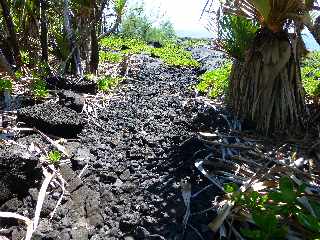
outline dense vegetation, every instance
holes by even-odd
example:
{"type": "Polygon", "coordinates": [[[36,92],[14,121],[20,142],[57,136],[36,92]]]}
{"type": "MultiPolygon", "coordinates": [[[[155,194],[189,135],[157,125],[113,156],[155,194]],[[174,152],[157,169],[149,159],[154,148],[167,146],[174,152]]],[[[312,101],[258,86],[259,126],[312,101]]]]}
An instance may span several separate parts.
{"type": "MultiPolygon", "coordinates": [[[[152,19],[146,15],[142,5],[127,8],[126,0],[85,2],[71,1],[60,2],[28,1],[24,3],[2,1],[0,19],[2,23],[0,45],[1,52],[0,65],[6,74],[1,75],[1,91],[12,89],[12,80],[19,79],[28,79],[31,92],[36,99],[47,97],[49,93],[46,84],[45,79],[49,76],[56,75],[75,74],[81,76],[97,73],[99,63],[120,63],[125,60],[125,56],[141,53],[147,54],[162,59],[166,64],[174,66],[198,67],[199,63],[193,59],[190,52],[185,51],[184,47],[177,44],[177,38],[170,22],[164,19],[158,25],[154,24],[152,19]],[[23,15],[19,14],[24,8],[23,15]]],[[[101,90],[101,79],[106,79],[111,76],[97,76],[90,79],[95,80],[101,90]]],[[[104,92],[109,84],[105,85],[104,92]]]]}
{"type": "Polygon", "coordinates": [[[154,26],[152,20],[146,16],[143,6],[136,6],[130,9],[129,9],[122,22],[118,33],[101,40],[101,45],[103,50],[100,51],[100,58],[102,61],[113,62],[120,62],[123,60],[123,56],[133,54],[142,53],[154,56],[160,58],[167,64],[173,66],[187,66],[196,67],[200,65],[192,58],[192,54],[185,50],[185,46],[181,46],[176,43],[178,39],[175,34],[172,24],[168,21],[162,21],[159,26],[154,26]]]}
{"type": "MultiPolygon", "coordinates": [[[[209,71],[200,76],[200,81],[196,88],[200,93],[205,94],[211,98],[215,98],[220,97],[224,95],[227,96],[229,91],[231,68],[231,63],[226,63],[226,64],[214,70],[209,71]]],[[[301,65],[302,79],[302,84],[305,90],[307,97],[314,100],[318,105],[320,96],[320,52],[315,51],[308,54],[303,60],[301,65]]]]}
{"type": "Polygon", "coordinates": [[[121,62],[124,55],[128,55],[133,54],[142,53],[154,56],[159,58],[163,60],[166,64],[174,66],[190,66],[196,67],[200,64],[195,60],[193,58],[191,53],[187,51],[182,47],[171,41],[164,42],[163,45],[159,43],[159,46],[155,47],[142,40],[138,38],[126,38],[119,36],[112,36],[101,40],[101,45],[105,50],[100,50],[100,57],[101,61],[114,62],[121,62]]]}

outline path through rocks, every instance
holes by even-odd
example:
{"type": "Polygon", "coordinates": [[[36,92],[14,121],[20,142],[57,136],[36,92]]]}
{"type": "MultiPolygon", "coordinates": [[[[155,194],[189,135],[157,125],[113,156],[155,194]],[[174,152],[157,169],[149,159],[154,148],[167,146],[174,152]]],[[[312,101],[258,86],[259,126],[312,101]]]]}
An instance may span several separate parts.
{"type": "MultiPolygon", "coordinates": [[[[71,161],[61,165],[60,170],[68,185],[67,189],[69,194],[65,196],[53,219],[49,221],[49,215],[54,207],[59,195],[52,188],[42,211],[40,225],[35,235],[35,239],[62,239],[66,240],[133,239],[213,239],[213,234],[206,225],[216,216],[212,211],[190,216],[186,226],[182,223],[187,209],[183,200],[180,183],[182,179],[191,182],[192,194],[211,184],[195,168],[191,157],[200,147],[195,137],[198,131],[204,131],[227,127],[225,121],[214,108],[207,105],[190,90],[190,86],[197,82],[196,70],[172,68],[163,65],[159,60],[144,56],[139,56],[140,70],[136,75],[129,71],[128,77],[117,89],[108,100],[104,108],[95,109],[97,118],[90,118],[76,139],[69,139],[65,145],[72,154],[71,161]],[[77,175],[85,168],[80,180],[77,175]]],[[[32,183],[27,193],[17,194],[2,204],[0,210],[12,210],[32,218],[39,184],[37,188],[32,183]]],[[[210,201],[214,199],[217,189],[211,187],[194,197],[191,207],[191,214],[210,208],[210,201]]],[[[24,234],[22,226],[17,227],[15,222],[0,221],[0,227],[8,229],[1,233],[13,240],[24,234]]],[[[17,136],[17,141],[30,142],[38,135],[17,136]]],[[[74,113],[83,118],[89,118],[86,114],[74,113]]],[[[19,157],[17,152],[13,158],[19,157]]],[[[55,131],[51,128],[50,133],[55,131]]]]}

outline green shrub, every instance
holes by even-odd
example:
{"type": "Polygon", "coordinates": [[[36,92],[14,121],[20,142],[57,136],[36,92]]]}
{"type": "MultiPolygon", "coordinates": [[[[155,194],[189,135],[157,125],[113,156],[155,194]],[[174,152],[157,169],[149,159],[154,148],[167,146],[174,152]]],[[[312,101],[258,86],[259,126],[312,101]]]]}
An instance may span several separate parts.
{"type": "Polygon", "coordinates": [[[104,92],[108,92],[116,87],[122,80],[122,78],[120,77],[116,77],[106,76],[98,80],[98,87],[100,91],[104,92]]]}
{"type": "Polygon", "coordinates": [[[182,46],[178,46],[177,44],[169,42],[164,43],[163,47],[159,48],[155,48],[147,44],[146,42],[139,39],[131,38],[123,38],[119,36],[111,36],[101,40],[101,46],[110,50],[111,51],[118,51],[122,54],[137,54],[142,53],[152,55],[158,57],[162,60],[167,64],[171,66],[183,66],[198,67],[199,63],[192,57],[192,53],[185,50],[182,46]]]}
{"type": "Polygon", "coordinates": [[[26,65],[30,64],[30,57],[28,52],[26,51],[21,50],[20,52],[21,58],[22,63],[26,65]]]}
{"type": "Polygon", "coordinates": [[[114,9],[117,14],[118,15],[122,16],[124,12],[127,1],[128,0],[115,0],[114,5],[114,9]]]}
{"type": "Polygon", "coordinates": [[[134,38],[132,38],[117,36],[113,35],[113,36],[108,37],[101,40],[101,46],[102,46],[110,50],[116,51],[120,51],[125,54],[146,53],[150,53],[151,51],[151,47],[147,43],[142,40],[134,38]]]}
{"type": "MultiPolygon", "coordinates": [[[[158,27],[154,26],[152,19],[146,15],[143,5],[139,5],[129,9],[121,24],[120,31],[120,35],[126,38],[133,38],[142,40],[146,42],[156,41],[157,42],[163,43],[168,41],[172,41],[176,40],[176,35],[173,26],[171,22],[167,20],[161,22],[158,27]]],[[[155,20],[159,21],[158,19],[155,20]]]]}
{"type": "Polygon", "coordinates": [[[152,54],[158,57],[164,61],[167,64],[171,66],[186,66],[199,67],[199,63],[192,57],[192,53],[187,51],[183,48],[177,45],[178,44],[167,43],[164,47],[160,48],[153,48],[152,50],[152,54]]]}
{"type": "Polygon", "coordinates": [[[48,155],[48,159],[51,164],[58,164],[60,162],[61,158],[61,153],[59,151],[53,150],[55,151],[50,151],[48,155]]]}
{"type": "Polygon", "coordinates": [[[211,71],[207,71],[207,72],[200,76],[200,82],[197,84],[196,89],[201,93],[209,94],[207,95],[210,97],[215,98],[223,95],[228,93],[229,80],[229,76],[231,71],[232,66],[233,65],[229,62],[216,69],[211,71]]]}
{"type": "Polygon", "coordinates": [[[123,60],[123,56],[119,53],[112,52],[106,51],[100,51],[99,54],[100,61],[103,62],[118,63],[122,61],[123,60]]]}
{"type": "Polygon", "coordinates": [[[9,79],[1,79],[0,77],[0,93],[2,93],[6,91],[11,92],[12,92],[13,85],[11,80],[9,79]]]}
{"type": "Polygon", "coordinates": [[[307,231],[310,239],[317,239],[320,235],[320,204],[311,197],[305,194],[305,185],[296,186],[292,180],[288,177],[281,177],[279,181],[279,187],[276,189],[272,189],[267,193],[260,193],[255,191],[249,190],[245,192],[238,191],[238,187],[234,184],[225,184],[225,190],[229,195],[234,203],[236,208],[250,213],[256,226],[255,228],[241,228],[241,233],[249,239],[260,240],[285,239],[288,232],[290,222],[293,222],[289,219],[295,220],[295,225],[300,225],[298,228],[304,229],[306,234],[307,231]],[[309,208],[298,199],[304,196],[309,205],[309,208]]]}
{"type": "Polygon", "coordinates": [[[258,29],[258,24],[252,21],[240,16],[230,15],[225,15],[219,19],[218,23],[219,27],[218,34],[218,38],[215,43],[216,47],[226,53],[231,57],[235,58],[243,62],[245,57],[245,52],[249,47],[255,37],[256,33],[258,29]]]}
{"type": "Polygon", "coordinates": [[[37,99],[45,98],[49,95],[47,87],[46,82],[41,79],[37,77],[34,77],[33,81],[32,79],[31,89],[33,96],[37,99]]]}
{"type": "Polygon", "coordinates": [[[302,78],[302,82],[305,90],[308,97],[316,98],[320,97],[320,52],[315,52],[313,53],[312,53],[303,61],[301,70],[302,78]]]}

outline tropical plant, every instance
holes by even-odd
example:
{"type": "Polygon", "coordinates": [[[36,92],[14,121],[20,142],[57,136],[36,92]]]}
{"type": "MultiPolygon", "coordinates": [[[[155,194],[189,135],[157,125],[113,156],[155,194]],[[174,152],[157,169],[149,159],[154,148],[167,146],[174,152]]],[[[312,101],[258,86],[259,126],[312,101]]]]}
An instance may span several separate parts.
{"type": "Polygon", "coordinates": [[[108,92],[116,87],[122,80],[122,78],[120,77],[105,76],[98,80],[98,87],[100,91],[104,92],[108,92]]]}
{"type": "Polygon", "coordinates": [[[231,15],[240,16],[256,21],[260,28],[256,33],[253,40],[246,50],[243,60],[238,55],[234,62],[230,79],[230,103],[235,112],[239,117],[251,120],[256,123],[257,129],[266,133],[277,130],[287,130],[291,128],[300,128],[303,124],[302,118],[305,114],[304,92],[302,87],[298,51],[296,47],[299,39],[299,31],[302,29],[297,29],[298,39],[288,33],[288,29],[293,26],[298,26],[306,21],[309,8],[302,0],[236,0],[230,0],[222,5],[222,9],[223,15],[231,15]]]}
{"type": "Polygon", "coordinates": [[[152,54],[157,57],[158,57],[163,60],[166,64],[173,66],[192,67],[200,67],[199,62],[198,62],[192,57],[192,53],[187,51],[182,47],[176,44],[172,43],[168,43],[161,48],[153,48],[152,50],[152,54]]]}
{"type": "Polygon", "coordinates": [[[298,228],[303,229],[303,233],[306,239],[317,239],[320,235],[320,204],[305,192],[306,184],[302,184],[298,186],[288,177],[281,177],[279,181],[279,187],[272,189],[268,192],[261,193],[256,191],[248,190],[244,192],[239,191],[237,185],[232,183],[224,185],[225,191],[230,195],[228,195],[234,203],[234,208],[237,208],[238,213],[245,213],[250,211],[254,225],[252,228],[240,228],[241,232],[247,239],[261,240],[286,239],[287,233],[288,235],[289,224],[293,222],[298,228]]]}
{"type": "Polygon", "coordinates": [[[312,99],[314,103],[319,104],[320,96],[320,52],[313,52],[315,53],[310,53],[304,60],[302,63],[302,82],[308,98],[312,99]]]}
{"type": "Polygon", "coordinates": [[[61,158],[61,153],[59,151],[53,150],[55,151],[50,151],[48,154],[48,159],[51,164],[58,164],[60,162],[61,158]]]}
{"type": "Polygon", "coordinates": [[[144,41],[140,39],[126,37],[116,36],[111,36],[101,40],[101,46],[110,52],[100,53],[101,59],[105,59],[109,58],[112,61],[116,62],[120,61],[120,57],[123,58],[120,54],[124,55],[129,54],[137,54],[142,53],[157,57],[161,59],[165,63],[171,66],[199,67],[199,63],[192,57],[192,53],[185,50],[183,46],[179,46],[178,44],[170,42],[166,42],[162,47],[156,48],[148,44],[144,41]]]}
{"type": "Polygon", "coordinates": [[[34,77],[31,84],[31,90],[33,95],[35,99],[42,99],[47,97],[49,93],[48,92],[47,86],[45,81],[44,81],[40,78],[38,76],[34,76],[34,77]]]}
{"type": "Polygon", "coordinates": [[[153,20],[146,15],[143,5],[139,5],[133,7],[129,9],[122,22],[120,26],[120,35],[127,38],[133,38],[142,40],[146,42],[159,42],[163,44],[168,41],[176,41],[176,35],[173,26],[171,22],[167,20],[160,20],[160,24],[158,26],[154,26],[153,20]]]}
{"type": "Polygon", "coordinates": [[[216,98],[223,95],[228,95],[229,79],[232,65],[229,61],[228,63],[226,63],[222,66],[214,70],[208,71],[201,75],[200,78],[200,82],[196,85],[196,89],[201,93],[209,94],[207,95],[212,98],[216,98]]]}
{"type": "Polygon", "coordinates": [[[258,25],[255,21],[248,19],[242,16],[225,15],[219,19],[218,39],[214,43],[215,47],[219,50],[225,52],[230,56],[243,62],[245,58],[245,53],[252,43],[256,33],[258,29],[258,25]]]}
{"type": "Polygon", "coordinates": [[[108,51],[100,51],[99,56],[101,62],[120,63],[123,59],[123,55],[122,57],[121,53],[112,52],[108,51]]]}
{"type": "Polygon", "coordinates": [[[0,78],[0,93],[2,93],[6,91],[11,92],[12,90],[12,81],[10,79],[6,79],[0,78]]]}

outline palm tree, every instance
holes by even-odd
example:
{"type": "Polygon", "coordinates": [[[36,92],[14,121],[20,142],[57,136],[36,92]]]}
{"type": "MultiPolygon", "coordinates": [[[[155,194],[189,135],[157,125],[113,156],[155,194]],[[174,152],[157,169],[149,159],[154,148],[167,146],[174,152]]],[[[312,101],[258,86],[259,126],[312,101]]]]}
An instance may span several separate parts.
{"type": "Polygon", "coordinates": [[[256,21],[260,27],[256,33],[252,42],[246,52],[244,61],[235,60],[230,78],[230,103],[237,116],[245,119],[250,120],[256,124],[257,129],[266,133],[272,130],[286,130],[292,127],[301,127],[306,112],[303,87],[302,88],[301,79],[299,58],[297,54],[297,44],[299,40],[298,34],[289,34],[287,29],[294,28],[295,24],[305,22],[306,18],[306,14],[309,10],[308,5],[311,1],[307,4],[302,0],[228,0],[223,6],[223,10],[224,14],[231,14],[244,17],[256,21]]]}

